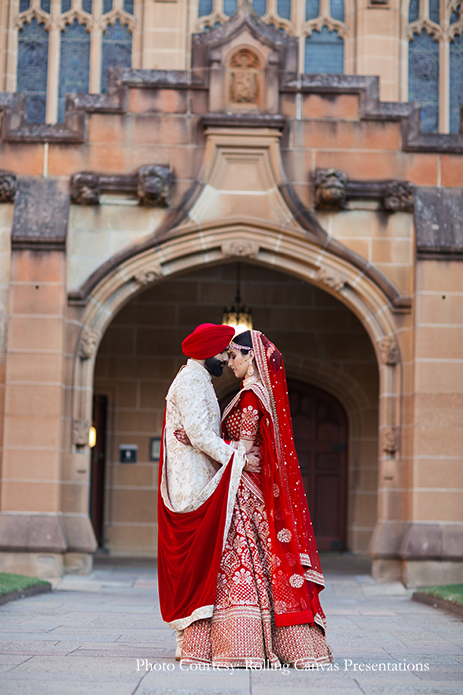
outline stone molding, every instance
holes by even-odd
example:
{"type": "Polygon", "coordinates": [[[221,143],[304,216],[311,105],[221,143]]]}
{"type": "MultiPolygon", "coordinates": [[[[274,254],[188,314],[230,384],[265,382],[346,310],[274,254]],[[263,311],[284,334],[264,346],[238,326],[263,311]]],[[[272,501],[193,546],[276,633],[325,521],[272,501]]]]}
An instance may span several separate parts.
{"type": "Polygon", "coordinates": [[[315,281],[332,289],[337,292],[341,291],[346,284],[347,284],[347,280],[344,276],[337,272],[324,267],[320,267],[317,271],[314,277],[315,281]]]}
{"type": "Polygon", "coordinates": [[[91,424],[91,421],[87,419],[74,419],[72,425],[72,442],[75,446],[79,447],[83,447],[88,445],[89,437],[89,432],[91,424]]]}
{"type": "Polygon", "coordinates": [[[9,203],[14,202],[16,192],[17,184],[17,179],[16,175],[5,171],[0,171],[0,203],[9,203]]]}
{"type": "Polygon", "coordinates": [[[127,192],[136,194],[140,205],[164,207],[169,207],[173,176],[168,167],[156,165],[140,167],[134,175],[101,175],[89,172],[80,172],[72,176],[70,180],[70,196],[72,203],[80,205],[99,205],[102,192],[107,191],[127,192]]]}
{"type": "Polygon", "coordinates": [[[88,327],[85,327],[82,333],[77,352],[78,356],[83,360],[89,359],[93,357],[96,353],[99,340],[99,336],[98,332],[88,327]]]}
{"type": "Polygon", "coordinates": [[[349,200],[358,199],[376,200],[382,205],[383,209],[391,212],[413,212],[414,206],[414,196],[416,187],[409,182],[396,180],[374,181],[348,180],[345,173],[331,169],[315,170],[313,181],[314,189],[314,204],[316,209],[325,210],[341,210],[345,208],[349,200]]]}
{"type": "Polygon", "coordinates": [[[223,243],[221,248],[222,256],[225,258],[230,258],[237,257],[241,258],[245,257],[250,258],[256,258],[259,252],[259,243],[246,239],[235,239],[223,243]]]}

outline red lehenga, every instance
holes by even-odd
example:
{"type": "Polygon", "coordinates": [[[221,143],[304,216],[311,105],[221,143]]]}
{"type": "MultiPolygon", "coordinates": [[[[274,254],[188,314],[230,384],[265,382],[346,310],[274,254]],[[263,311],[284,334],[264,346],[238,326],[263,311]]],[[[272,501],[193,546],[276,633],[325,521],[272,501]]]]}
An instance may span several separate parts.
{"type": "Polygon", "coordinates": [[[324,584],[294,446],[285,374],[281,354],[261,332],[251,331],[259,377],[245,380],[241,390],[225,410],[222,422],[224,439],[236,441],[242,439],[253,440],[261,446],[262,474],[243,473],[238,489],[230,527],[223,550],[218,577],[216,597],[212,616],[194,622],[185,628],[182,652],[182,663],[200,662],[233,667],[255,667],[267,663],[276,666],[281,662],[302,668],[332,661],[332,655],[325,638],[326,620],[318,598],[324,584]]]}

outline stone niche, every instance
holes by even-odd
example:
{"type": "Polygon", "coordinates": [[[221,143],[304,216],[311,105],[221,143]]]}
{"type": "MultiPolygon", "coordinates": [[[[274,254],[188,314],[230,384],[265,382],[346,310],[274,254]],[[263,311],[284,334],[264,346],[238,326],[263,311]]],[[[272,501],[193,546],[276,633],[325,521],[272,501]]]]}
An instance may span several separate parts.
{"type": "Polygon", "coordinates": [[[193,74],[209,86],[209,98],[208,111],[212,113],[228,112],[239,113],[263,112],[270,114],[279,114],[279,90],[281,83],[297,73],[297,38],[278,31],[262,22],[254,11],[244,4],[233,17],[223,25],[215,27],[211,30],[193,35],[192,48],[192,64],[193,74]]]}

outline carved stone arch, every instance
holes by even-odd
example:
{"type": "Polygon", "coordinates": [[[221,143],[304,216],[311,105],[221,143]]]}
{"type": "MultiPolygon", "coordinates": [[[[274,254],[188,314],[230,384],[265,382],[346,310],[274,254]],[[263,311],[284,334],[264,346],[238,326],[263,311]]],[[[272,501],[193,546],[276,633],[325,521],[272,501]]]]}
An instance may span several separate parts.
{"type": "Polygon", "coordinates": [[[15,28],[19,30],[23,28],[26,23],[31,25],[32,19],[36,19],[38,24],[43,24],[46,30],[50,31],[53,25],[53,22],[50,15],[46,13],[39,7],[32,6],[26,11],[18,15],[15,20],[14,23],[15,28]]]}
{"type": "Polygon", "coordinates": [[[226,82],[226,96],[227,108],[235,111],[252,110],[262,110],[263,104],[264,78],[265,59],[256,47],[244,44],[240,46],[234,46],[228,53],[225,58],[226,82]]]}
{"type": "Polygon", "coordinates": [[[137,22],[136,18],[128,13],[122,9],[118,8],[114,8],[111,12],[107,14],[102,16],[99,23],[100,28],[104,31],[108,25],[114,26],[117,20],[119,20],[122,26],[126,26],[131,33],[133,33],[137,26],[137,22]]]}
{"type": "Polygon", "coordinates": [[[80,25],[85,25],[88,32],[95,26],[95,21],[92,15],[85,12],[79,7],[72,7],[69,11],[60,16],[56,24],[57,28],[62,31],[68,26],[72,25],[76,19],[80,25]]]}

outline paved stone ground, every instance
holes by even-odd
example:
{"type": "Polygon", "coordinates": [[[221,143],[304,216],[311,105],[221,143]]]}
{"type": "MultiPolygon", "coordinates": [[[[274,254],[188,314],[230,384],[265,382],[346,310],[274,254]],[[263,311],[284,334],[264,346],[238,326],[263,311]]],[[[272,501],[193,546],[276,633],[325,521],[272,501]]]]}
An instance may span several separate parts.
{"type": "Polygon", "coordinates": [[[158,606],[155,569],[148,564],[133,566],[129,563],[98,564],[89,577],[68,576],[56,583],[54,592],[9,603],[0,608],[0,695],[231,695],[295,695],[311,693],[322,695],[463,695],[463,623],[459,618],[410,601],[411,592],[399,584],[377,584],[369,575],[365,559],[325,558],[324,565],[327,587],[321,596],[328,619],[328,640],[336,657],[332,670],[304,671],[288,670],[182,671],[174,659],[175,633],[161,621],[158,606]]]}

